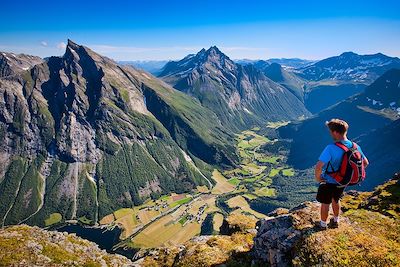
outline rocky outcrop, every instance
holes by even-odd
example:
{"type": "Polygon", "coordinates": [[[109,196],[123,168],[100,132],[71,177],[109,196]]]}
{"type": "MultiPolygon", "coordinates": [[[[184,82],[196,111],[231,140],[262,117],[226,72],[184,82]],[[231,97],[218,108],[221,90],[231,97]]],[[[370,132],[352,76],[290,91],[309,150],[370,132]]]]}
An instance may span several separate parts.
{"type": "Polygon", "coordinates": [[[96,244],[71,234],[44,230],[37,227],[32,227],[25,225],[19,225],[0,229],[0,265],[3,266],[133,266],[132,262],[123,256],[115,254],[110,254],[103,250],[99,249],[96,244]]]}
{"type": "MultiPolygon", "coordinates": [[[[256,260],[263,262],[267,262],[272,266],[287,266],[291,264],[294,251],[296,244],[308,233],[307,231],[312,229],[314,224],[313,222],[318,220],[319,205],[314,202],[307,202],[289,211],[285,214],[259,221],[257,224],[257,234],[254,240],[253,252],[256,260]]],[[[274,212],[269,215],[277,214],[279,213],[274,212]]]]}
{"type": "Polygon", "coordinates": [[[393,179],[378,188],[373,192],[364,193],[352,192],[344,197],[342,202],[344,212],[341,216],[339,228],[322,231],[317,231],[313,223],[319,220],[319,204],[315,202],[307,202],[286,212],[274,212],[268,215],[275,215],[275,217],[260,220],[257,224],[257,234],[254,240],[253,252],[254,262],[271,266],[372,266],[398,266],[400,262],[400,242],[399,237],[400,231],[398,218],[400,213],[399,204],[400,181],[397,173],[393,179]]]}

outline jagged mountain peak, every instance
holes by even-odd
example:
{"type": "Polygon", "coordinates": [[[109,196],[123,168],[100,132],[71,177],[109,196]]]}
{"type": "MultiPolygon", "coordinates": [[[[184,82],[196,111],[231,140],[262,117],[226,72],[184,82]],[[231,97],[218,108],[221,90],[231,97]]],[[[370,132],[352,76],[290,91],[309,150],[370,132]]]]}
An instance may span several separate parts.
{"type": "Polygon", "coordinates": [[[226,68],[230,70],[236,69],[236,64],[226,55],[222,52],[216,46],[212,46],[208,49],[203,48],[195,54],[190,54],[180,60],[176,61],[171,61],[166,64],[161,72],[158,76],[162,77],[174,75],[184,75],[195,72],[195,71],[208,73],[209,72],[221,71],[226,68]]]}
{"type": "Polygon", "coordinates": [[[117,66],[117,62],[113,60],[94,51],[88,47],[83,45],[78,44],[73,41],[69,39],[68,40],[64,56],[62,57],[71,59],[77,61],[84,58],[90,59],[98,63],[106,64],[110,64],[114,66],[117,66]]]}
{"type": "Polygon", "coordinates": [[[197,56],[191,59],[196,60],[198,65],[204,64],[207,63],[215,63],[224,64],[226,60],[230,65],[235,64],[230,60],[228,56],[223,53],[217,46],[211,46],[208,50],[204,49],[200,50],[196,55],[197,56]]]}

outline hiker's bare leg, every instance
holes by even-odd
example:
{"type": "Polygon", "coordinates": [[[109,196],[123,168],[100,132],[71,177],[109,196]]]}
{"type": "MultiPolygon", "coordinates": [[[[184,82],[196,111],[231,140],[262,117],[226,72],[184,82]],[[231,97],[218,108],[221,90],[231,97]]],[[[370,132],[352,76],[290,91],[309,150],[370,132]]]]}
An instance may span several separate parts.
{"type": "Polygon", "coordinates": [[[338,222],[339,215],[340,209],[340,204],[339,200],[338,202],[334,201],[336,200],[332,198],[332,207],[334,215],[334,221],[337,222],[338,222]]]}
{"type": "Polygon", "coordinates": [[[326,222],[328,217],[329,212],[329,208],[330,204],[327,204],[321,203],[321,212],[320,217],[321,215],[321,221],[326,222]]]}
{"type": "Polygon", "coordinates": [[[332,197],[332,207],[334,216],[337,217],[339,216],[340,206],[339,200],[337,203],[332,197]]]}

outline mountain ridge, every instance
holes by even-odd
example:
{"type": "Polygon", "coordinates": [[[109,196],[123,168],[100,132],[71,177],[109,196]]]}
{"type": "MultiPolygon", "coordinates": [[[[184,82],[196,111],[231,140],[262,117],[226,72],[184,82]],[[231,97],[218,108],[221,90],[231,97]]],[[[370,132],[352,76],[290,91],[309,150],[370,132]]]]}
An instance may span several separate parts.
{"type": "Polygon", "coordinates": [[[243,128],[244,125],[255,125],[267,120],[273,120],[292,119],[309,114],[303,105],[290,91],[269,79],[257,69],[250,65],[243,66],[235,63],[231,60],[214,45],[207,50],[203,49],[194,55],[188,55],[180,61],[173,62],[169,62],[159,76],[173,87],[199,99],[202,104],[206,106],[220,116],[221,121],[228,127],[232,124],[234,128],[243,128]]]}

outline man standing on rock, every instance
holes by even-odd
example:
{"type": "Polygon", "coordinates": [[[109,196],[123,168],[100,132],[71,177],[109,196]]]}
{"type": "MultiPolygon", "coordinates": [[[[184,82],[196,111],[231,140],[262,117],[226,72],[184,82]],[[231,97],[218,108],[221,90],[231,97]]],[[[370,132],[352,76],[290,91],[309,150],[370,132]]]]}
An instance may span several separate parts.
{"type": "Polygon", "coordinates": [[[326,123],[326,124],[335,143],[327,145],[321,154],[315,168],[315,179],[320,183],[316,199],[321,203],[321,217],[320,222],[315,225],[320,230],[325,230],[328,226],[334,228],[338,228],[340,207],[339,202],[345,188],[349,185],[357,184],[363,180],[365,176],[365,168],[369,163],[359,146],[353,142],[347,139],[348,123],[339,119],[333,119],[326,123]],[[327,226],[327,220],[331,203],[334,215],[327,226]]]}

